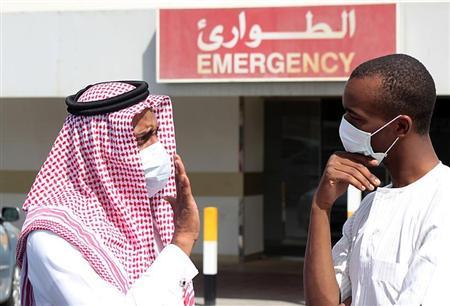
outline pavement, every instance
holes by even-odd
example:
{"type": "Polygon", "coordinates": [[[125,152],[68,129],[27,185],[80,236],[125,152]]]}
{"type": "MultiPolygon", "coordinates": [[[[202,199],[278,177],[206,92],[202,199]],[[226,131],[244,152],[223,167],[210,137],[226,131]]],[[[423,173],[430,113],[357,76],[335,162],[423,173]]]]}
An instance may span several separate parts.
{"type": "MultiPolygon", "coordinates": [[[[216,300],[216,306],[248,306],[252,305],[265,306],[291,306],[304,305],[306,304],[300,303],[293,303],[274,300],[247,299],[234,299],[220,298],[216,300]]],[[[198,298],[197,301],[196,305],[204,305],[203,302],[203,298],[198,298]]]]}
{"type": "MultiPolygon", "coordinates": [[[[240,263],[226,262],[224,263],[219,261],[219,266],[217,278],[217,295],[216,306],[236,306],[247,305],[276,306],[285,306],[304,305],[302,281],[302,274],[303,260],[299,258],[273,257],[263,257],[258,259],[240,263]]],[[[194,279],[194,287],[196,291],[196,299],[197,305],[204,305],[203,294],[203,277],[201,273],[194,279]]],[[[194,260],[197,267],[201,270],[202,265],[201,260],[194,260]]]]}

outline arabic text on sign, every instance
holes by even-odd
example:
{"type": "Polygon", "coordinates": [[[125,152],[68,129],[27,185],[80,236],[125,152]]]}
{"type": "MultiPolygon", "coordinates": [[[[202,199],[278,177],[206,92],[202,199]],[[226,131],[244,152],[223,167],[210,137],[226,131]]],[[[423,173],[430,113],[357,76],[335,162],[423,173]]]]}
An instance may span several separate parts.
{"type": "Polygon", "coordinates": [[[250,48],[257,48],[265,40],[295,40],[318,39],[344,39],[347,35],[352,38],[356,30],[356,17],[354,9],[349,12],[345,10],[341,14],[341,30],[334,31],[326,22],[320,22],[313,25],[313,15],[311,11],[308,11],[305,16],[306,22],[306,27],[305,31],[291,32],[269,32],[263,31],[262,27],[258,24],[253,24],[248,33],[248,37],[246,37],[247,22],[246,21],[245,11],[241,12],[238,17],[238,26],[233,26],[231,30],[232,36],[231,40],[225,42],[224,35],[224,25],[218,25],[213,28],[210,33],[207,42],[205,42],[204,35],[204,30],[207,25],[207,19],[202,19],[198,21],[197,26],[199,33],[197,39],[197,45],[200,50],[208,52],[217,50],[222,47],[230,49],[236,46],[238,42],[245,39],[245,45],[250,48]]]}

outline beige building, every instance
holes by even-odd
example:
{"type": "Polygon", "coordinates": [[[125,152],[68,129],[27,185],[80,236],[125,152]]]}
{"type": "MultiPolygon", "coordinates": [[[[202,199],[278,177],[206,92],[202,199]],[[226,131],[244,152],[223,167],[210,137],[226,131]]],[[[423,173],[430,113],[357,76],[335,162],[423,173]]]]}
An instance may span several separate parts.
{"type": "MultiPolygon", "coordinates": [[[[209,82],[157,83],[156,72],[156,9],[137,2],[132,4],[97,5],[63,3],[44,6],[12,4],[3,7],[1,19],[0,168],[0,203],[21,206],[35,176],[46,157],[66,115],[64,97],[89,84],[105,80],[142,79],[149,83],[151,93],[171,95],[174,107],[178,150],[186,162],[200,208],[211,205],[219,207],[219,254],[236,258],[264,253],[302,256],[308,220],[309,201],[329,155],[340,148],[338,127],[342,113],[340,98],[346,81],[315,80],[288,82],[209,82]]],[[[450,164],[450,148],[448,144],[450,131],[450,3],[402,3],[397,3],[397,52],[407,53],[419,59],[428,67],[436,82],[438,96],[432,134],[439,156],[444,163],[450,164]]],[[[347,216],[346,199],[342,198],[334,213],[333,224],[335,236],[339,235],[338,229],[347,216]]],[[[274,6],[294,5],[288,1],[253,1],[252,6],[274,6]]],[[[233,1],[227,6],[240,7],[239,2],[233,1]]],[[[202,244],[198,243],[195,252],[201,253],[202,244]]],[[[386,177],[384,171],[380,169],[379,176],[386,177]]]]}

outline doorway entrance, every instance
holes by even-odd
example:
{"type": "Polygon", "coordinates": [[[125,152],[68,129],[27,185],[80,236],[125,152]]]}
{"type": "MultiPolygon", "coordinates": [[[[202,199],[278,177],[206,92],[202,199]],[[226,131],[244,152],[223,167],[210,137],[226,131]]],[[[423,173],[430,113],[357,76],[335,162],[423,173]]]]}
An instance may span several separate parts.
{"type": "MultiPolygon", "coordinates": [[[[334,152],[343,150],[338,131],[341,118],[344,112],[340,97],[319,99],[285,98],[273,98],[265,100],[264,191],[264,230],[265,254],[296,256],[303,256],[306,244],[311,201],[323,170],[329,158],[334,152]]],[[[336,201],[331,214],[331,228],[333,244],[341,237],[342,227],[347,217],[347,206],[346,193],[336,201]]],[[[386,171],[382,167],[375,169],[373,173],[379,177],[381,181],[386,181],[386,171]]]]}

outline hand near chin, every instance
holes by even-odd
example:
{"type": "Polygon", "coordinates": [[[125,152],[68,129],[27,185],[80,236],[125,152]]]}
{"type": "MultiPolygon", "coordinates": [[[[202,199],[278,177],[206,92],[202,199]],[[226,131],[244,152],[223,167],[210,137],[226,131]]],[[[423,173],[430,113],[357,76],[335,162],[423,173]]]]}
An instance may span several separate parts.
{"type": "Polygon", "coordinates": [[[373,167],[378,165],[378,162],[370,157],[352,153],[344,152],[335,152],[329,159],[315,194],[315,202],[321,209],[330,210],[336,199],[346,191],[349,185],[352,185],[362,191],[367,190],[371,191],[381,184],[380,183],[379,179],[369,171],[368,167],[373,167]]]}
{"type": "Polygon", "coordinates": [[[165,198],[172,206],[174,213],[175,230],[172,243],[179,247],[189,256],[195,243],[198,238],[200,229],[200,220],[198,208],[192,193],[189,179],[186,173],[184,165],[179,155],[176,154],[175,161],[177,196],[176,198],[172,197],[167,197],[165,198]]]}

